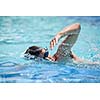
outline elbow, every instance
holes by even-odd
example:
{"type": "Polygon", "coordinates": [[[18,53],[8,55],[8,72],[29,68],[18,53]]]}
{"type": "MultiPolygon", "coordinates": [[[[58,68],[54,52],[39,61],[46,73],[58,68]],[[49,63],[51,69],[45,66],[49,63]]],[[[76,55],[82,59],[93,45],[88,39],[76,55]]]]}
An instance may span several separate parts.
{"type": "Polygon", "coordinates": [[[76,23],[76,25],[75,23],[76,29],[80,30],[81,28],[81,27],[80,23],[76,23]]]}

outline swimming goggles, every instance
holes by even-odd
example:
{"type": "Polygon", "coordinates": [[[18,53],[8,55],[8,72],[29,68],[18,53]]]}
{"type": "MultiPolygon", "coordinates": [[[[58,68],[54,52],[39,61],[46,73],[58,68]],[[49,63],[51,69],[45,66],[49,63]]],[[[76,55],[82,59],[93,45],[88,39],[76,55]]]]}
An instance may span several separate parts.
{"type": "Polygon", "coordinates": [[[44,48],[45,50],[44,56],[43,59],[47,59],[45,58],[48,57],[49,53],[48,48],[44,48]]]}

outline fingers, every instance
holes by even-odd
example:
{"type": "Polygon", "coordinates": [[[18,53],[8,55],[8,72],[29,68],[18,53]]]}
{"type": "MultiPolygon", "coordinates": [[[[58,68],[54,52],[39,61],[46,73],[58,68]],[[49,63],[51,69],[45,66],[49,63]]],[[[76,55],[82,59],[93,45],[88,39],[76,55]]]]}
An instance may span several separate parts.
{"type": "Polygon", "coordinates": [[[50,49],[52,50],[54,46],[53,40],[51,40],[50,45],[50,49]]]}
{"type": "Polygon", "coordinates": [[[55,38],[51,40],[50,45],[50,49],[54,49],[53,48],[57,42],[56,38],[55,38]]]}

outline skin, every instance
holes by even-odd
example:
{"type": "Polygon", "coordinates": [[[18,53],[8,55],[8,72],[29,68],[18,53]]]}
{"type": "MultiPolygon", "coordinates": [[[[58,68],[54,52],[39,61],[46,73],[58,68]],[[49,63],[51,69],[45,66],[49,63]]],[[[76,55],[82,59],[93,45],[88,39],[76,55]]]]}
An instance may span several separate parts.
{"type": "MultiPolygon", "coordinates": [[[[53,50],[53,49],[57,43],[58,43],[61,38],[65,37],[65,38],[59,46],[57,51],[53,56],[49,55],[46,59],[54,62],[57,61],[63,60],[61,61],[65,60],[67,63],[68,59],[72,59],[72,61],[74,61],[76,63],[80,63],[95,64],[100,64],[99,62],[92,62],[85,60],[84,60],[80,58],[75,54],[72,52],[73,53],[69,52],[71,51],[71,49],[77,40],[78,37],[81,29],[81,27],[79,23],[75,23],[75,24],[70,25],[64,28],[62,31],[58,32],[50,42],[50,49],[53,50]],[[62,55],[63,51],[62,47],[67,49],[68,53],[69,51],[68,56],[67,54],[65,57],[62,55]],[[70,56],[69,57],[70,54],[72,55],[70,56]]],[[[40,56],[40,57],[44,57],[43,56],[45,52],[45,49],[42,49],[40,56]]]]}
{"type": "MultiPolygon", "coordinates": [[[[49,55],[47,59],[51,61],[56,61],[61,60],[58,58],[64,59],[63,56],[60,55],[59,52],[64,51],[60,49],[63,44],[70,44],[72,45],[67,47],[69,52],[70,51],[71,51],[72,46],[74,45],[78,37],[81,27],[79,23],[74,23],[76,24],[73,24],[64,28],[62,31],[58,32],[50,42],[50,48],[52,51],[54,47],[58,42],[61,38],[66,37],[64,41],[62,41],[62,42],[59,46],[57,51],[53,56],[49,55]]],[[[73,53],[72,52],[72,56],[74,56],[68,59],[73,59],[78,62],[81,62],[83,60],[78,57],[73,53]]],[[[42,49],[42,51],[40,55],[42,58],[44,53],[45,53],[45,49],[42,49]]]]}

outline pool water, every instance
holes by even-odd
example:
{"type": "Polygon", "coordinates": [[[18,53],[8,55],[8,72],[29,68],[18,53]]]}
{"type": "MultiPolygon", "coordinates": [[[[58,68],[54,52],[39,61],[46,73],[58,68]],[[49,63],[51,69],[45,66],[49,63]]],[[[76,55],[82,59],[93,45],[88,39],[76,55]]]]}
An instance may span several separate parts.
{"type": "MultiPolygon", "coordinates": [[[[23,53],[29,46],[36,45],[43,47],[49,47],[50,40],[53,38],[56,33],[60,31],[66,26],[73,23],[79,22],[81,25],[81,31],[78,39],[75,45],[73,46],[72,51],[76,53],[79,57],[84,59],[88,59],[92,61],[96,61],[100,62],[100,17],[98,16],[47,16],[19,16],[1,16],[0,19],[0,83],[99,83],[100,81],[100,65],[79,64],[65,63],[53,63],[48,61],[44,61],[38,60],[39,61],[29,60],[22,57],[23,53]]],[[[53,49],[55,50],[49,50],[51,55],[52,55],[56,52],[58,45],[53,49]]]]}

